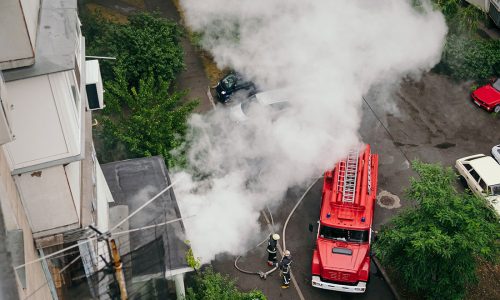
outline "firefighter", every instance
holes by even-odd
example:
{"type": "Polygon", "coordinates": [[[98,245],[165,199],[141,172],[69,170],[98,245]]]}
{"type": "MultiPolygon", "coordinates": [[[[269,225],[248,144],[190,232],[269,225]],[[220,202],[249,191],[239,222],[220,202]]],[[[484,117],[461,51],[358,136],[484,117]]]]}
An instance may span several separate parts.
{"type": "Polygon", "coordinates": [[[284,289],[285,289],[289,287],[291,272],[291,268],[292,258],[290,252],[291,251],[285,250],[284,255],[282,259],[279,264],[280,272],[283,279],[283,284],[280,286],[284,289]]]}
{"type": "Polygon", "coordinates": [[[268,259],[267,264],[270,266],[274,266],[277,262],[277,258],[276,260],[277,254],[277,243],[280,238],[281,237],[277,234],[271,234],[268,241],[267,251],[268,253],[268,259]]]}

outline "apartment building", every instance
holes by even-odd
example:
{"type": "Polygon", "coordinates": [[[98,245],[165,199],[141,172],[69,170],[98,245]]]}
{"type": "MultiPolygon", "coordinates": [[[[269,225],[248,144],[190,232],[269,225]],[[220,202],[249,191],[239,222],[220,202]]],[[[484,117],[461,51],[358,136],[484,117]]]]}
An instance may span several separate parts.
{"type": "Polygon", "coordinates": [[[65,278],[65,272],[73,262],[82,263],[83,258],[92,258],[83,263],[87,269],[100,266],[89,266],[107,247],[99,247],[99,243],[86,240],[93,233],[89,228],[89,224],[103,231],[107,231],[109,222],[108,203],[113,201],[95,154],[92,139],[92,110],[103,107],[103,94],[98,61],[85,61],[85,40],[81,33],[76,0],[1,0],[0,8],[0,200],[5,232],[5,241],[1,241],[7,248],[9,255],[0,258],[14,271],[18,297],[37,299],[65,299],[65,286],[71,285],[71,278],[65,278]],[[42,257],[77,243],[76,254],[46,259],[42,257]]]}
{"type": "Polygon", "coordinates": [[[500,0],[465,0],[469,3],[476,6],[488,15],[496,26],[500,28],[500,0]]]}

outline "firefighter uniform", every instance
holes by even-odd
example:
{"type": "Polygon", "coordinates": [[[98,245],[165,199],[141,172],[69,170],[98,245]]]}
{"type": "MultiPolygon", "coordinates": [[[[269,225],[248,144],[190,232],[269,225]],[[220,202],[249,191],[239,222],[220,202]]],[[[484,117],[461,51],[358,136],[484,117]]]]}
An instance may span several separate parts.
{"type": "Polygon", "coordinates": [[[272,266],[276,264],[277,262],[277,258],[276,260],[277,254],[277,244],[279,237],[279,235],[275,234],[271,234],[268,241],[267,251],[268,253],[268,259],[267,264],[270,266],[272,266]]]}
{"type": "Polygon", "coordinates": [[[291,267],[292,259],[290,253],[287,251],[285,251],[285,254],[279,264],[280,271],[283,279],[283,283],[281,287],[283,288],[287,288],[289,287],[291,272],[291,267]]]}

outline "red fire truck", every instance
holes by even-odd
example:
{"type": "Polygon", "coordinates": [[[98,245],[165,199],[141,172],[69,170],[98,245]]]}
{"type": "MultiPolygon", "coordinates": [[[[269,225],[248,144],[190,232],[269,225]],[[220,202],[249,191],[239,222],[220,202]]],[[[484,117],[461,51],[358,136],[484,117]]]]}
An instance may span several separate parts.
{"type": "Polygon", "coordinates": [[[350,151],[347,158],[337,163],[333,169],[324,173],[324,180],[320,216],[316,242],[312,260],[312,286],[330,290],[354,293],[364,293],[370,273],[370,247],[372,239],[372,224],[374,212],[374,205],[377,189],[378,155],[371,153],[370,146],[366,145],[363,151],[355,150],[350,151]]]}

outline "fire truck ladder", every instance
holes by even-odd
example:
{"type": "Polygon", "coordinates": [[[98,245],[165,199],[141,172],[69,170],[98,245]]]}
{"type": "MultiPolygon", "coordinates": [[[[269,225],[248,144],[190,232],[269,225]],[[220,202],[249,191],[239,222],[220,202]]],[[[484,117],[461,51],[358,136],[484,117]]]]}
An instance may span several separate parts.
{"type": "Polygon", "coordinates": [[[345,161],[344,168],[340,168],[338,174],[338,190],[340,190],[340,186],[343,182],[343,192],[342,199],[343,203],[354,203],[356,191],[356,182],[357,178],[358,162],[359,154],[358,150],[351,150],[348,155],[345,161]]]}

